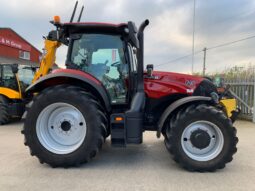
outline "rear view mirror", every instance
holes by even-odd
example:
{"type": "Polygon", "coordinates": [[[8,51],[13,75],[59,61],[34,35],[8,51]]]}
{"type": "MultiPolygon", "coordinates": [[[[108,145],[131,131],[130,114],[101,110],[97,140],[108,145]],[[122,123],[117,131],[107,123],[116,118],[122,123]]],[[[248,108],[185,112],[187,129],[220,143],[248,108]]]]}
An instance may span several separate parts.
{"type": "Polygon", "coordinates": [[[153,64],[148,64],[146,67],[147,71],[147,75],[148,77],[152,77],[153,73],[153,68],[154,68],[153,64]]]}

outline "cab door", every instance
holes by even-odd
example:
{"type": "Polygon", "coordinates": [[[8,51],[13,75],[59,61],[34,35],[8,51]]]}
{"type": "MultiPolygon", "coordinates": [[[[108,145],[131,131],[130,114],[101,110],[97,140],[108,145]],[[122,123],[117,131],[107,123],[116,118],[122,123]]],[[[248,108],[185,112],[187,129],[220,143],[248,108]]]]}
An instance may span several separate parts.
{"type": "Polygon", "coordinates": [[[5,65],[0,65],[1,74],[0,77],[0,94],[5,96],[11,99],[21,99],[21,94],[19,90],[19,86],[16,75],[17,74],[13,73],[12,66],[11,64],[3,64],[5,65]]]}
{"type": "Polygon", "coordinates": [[[15,74],[13,73],[11,65],[9,65],[5,64],[7,65],[2,65],[1,86],[7,88],[17,91],[19,91],[19,89],[17,79],[15,74]]]}

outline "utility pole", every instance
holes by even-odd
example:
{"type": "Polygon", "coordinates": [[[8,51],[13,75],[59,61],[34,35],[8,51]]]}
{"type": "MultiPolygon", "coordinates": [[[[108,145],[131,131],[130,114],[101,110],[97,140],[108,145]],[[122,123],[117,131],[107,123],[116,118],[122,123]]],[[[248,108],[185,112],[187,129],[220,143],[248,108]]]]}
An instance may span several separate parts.
{"type": "Polygon", "coordinates": [[[192,46],[192,66],[191,71],[193,75],[194,69],[194,50],[195,36],[195,14],[196,4],[196,0],[194,0],[193,11],[193,31],[192,46]]]}
{"type": "Polygon", "coordinates": [[[203,49],[204,53],[203,64],[203,76],[205,76],[206,66],[206,52],[207,48],[206,47],[203,49]]]}

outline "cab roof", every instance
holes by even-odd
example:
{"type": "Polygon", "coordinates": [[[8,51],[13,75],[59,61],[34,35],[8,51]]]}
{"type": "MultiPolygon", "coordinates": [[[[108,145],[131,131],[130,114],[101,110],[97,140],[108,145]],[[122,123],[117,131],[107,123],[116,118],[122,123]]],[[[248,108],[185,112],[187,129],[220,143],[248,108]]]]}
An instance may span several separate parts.
{"type": "Polygon", "coordinates": [[[73,23],[64,23],[62,27],[70,34],[75,33],[85,33],[83,32],[90,33],[90,32],[110,33],[119,34],[124,33],[124,29],[128,27],[128,24],[126,23],[113,24],[113,23],[94,22],[81,22],[77,23],[71,22],[73,23]]]}

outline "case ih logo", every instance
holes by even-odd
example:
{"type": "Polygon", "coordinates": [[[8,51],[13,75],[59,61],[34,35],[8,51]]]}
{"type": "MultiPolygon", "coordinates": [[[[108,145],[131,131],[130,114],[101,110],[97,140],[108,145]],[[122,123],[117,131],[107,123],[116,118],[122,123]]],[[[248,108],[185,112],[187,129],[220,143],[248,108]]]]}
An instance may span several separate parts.
{"type": "Polygon", "coordinates": [[[30,51],[31,49],[31,47],[30,46],[23,43],[12,40],[9,39],[4,37],[0,36],[0,44],[1,44],[15,48],[23,50],[30,51]]]}
{"type": "Polygon", "coordinates": [[[187,80],[186,79],[185,84],[190,87],[195,85],[195,81],[191,80],[187,80]]]}

